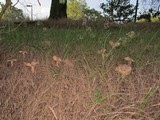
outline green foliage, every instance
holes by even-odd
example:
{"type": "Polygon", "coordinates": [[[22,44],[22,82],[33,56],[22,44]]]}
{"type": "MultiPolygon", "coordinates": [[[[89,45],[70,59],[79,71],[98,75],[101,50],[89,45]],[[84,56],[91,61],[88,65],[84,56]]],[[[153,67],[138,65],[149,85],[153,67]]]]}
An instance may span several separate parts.
{"type": "Polygon", "coordinates": [[[160,22],[159,13],[160,15],[159,11],[155,11],[155,10],[151,8],[152,9],[150,9],[147,11],[145,11],[141,14],[140,15],[137,20],[139,20],[137,21],[141,23],[144,22],[160,22]]]}
{"type": "Polygon", "coordinates": [[[104,18],[101,13],[102,12],[97,11],[94,9],[92,8],[91,10],[89,7],[88,8],[85,0],[68,0],[67,10],[67,14],[68,18],[75,20],[82,19],[80,18],[86,17],[91,19],[104,18]]]}
{"type": "Polygon", "coordinates": [[[84,10],[86,6],[86,2],[83,0],[70,0],[68,1],[67,10],[67,14],[68,18],[75,19],[76,20],[82,18],[84,15],[84,10]]]}
{"type": "MultiPolygon", "coordinates": [[[[24,17],[23,12],[22,10],[17,8],[13,6],[12,6],[8,8],[2,18],[2,20],[9,21],[20,21],[24,19],[25,19],[25,15],[24,17]]],[[[0,12],[3,6],[4,8],[4,4],[1,3],[1,5],[0,12]]]]}
{"type": "Polygon", "coordinates": [[[143,18],[137,21],[138,23],[142,23],[147,22],[147,20],[143,18]]]}
{"type": "MultiPolygon", "coordinates": [[[[160,19],[157,17],[151,17],[151,22],[160,22],[160,19]]],[[[139,23],[149,22],[145,19],[143,18],[137,21],[139,23]]]]}
{"type": "Polygon", "coordinates": [[[84,13],[85,17],[86,15],[87,17],[93,19],[91,18],[96,19],[104,18],[101,13],[102,12],[96,11],[96,10],[92,8],[93,9],[88,8],[85,8],[84,13]]]}
{"type": "Polygon", "coordinates": [[[134,12],[135,9],[133,5],[129,3],[131,2],[128,0],[110,0],[112,1],[107,0],[107,3],[103,3],[101,4],[101,8],[102,8],[105,14],[106,15],[110,17],[110,20],[115,21],[128,21],[132,20],[132,19],[134,12]]]}
{"type": "Polygon", "coordinates": [[[160,22],[160,18],[158,17],[152,17],[151,20],[153,22],[160,22]]]}

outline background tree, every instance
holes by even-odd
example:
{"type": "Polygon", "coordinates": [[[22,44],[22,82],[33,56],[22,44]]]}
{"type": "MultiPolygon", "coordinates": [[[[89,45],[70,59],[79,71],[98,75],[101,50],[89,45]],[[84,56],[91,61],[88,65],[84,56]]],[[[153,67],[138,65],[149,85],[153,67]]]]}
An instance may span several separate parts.
{"type": "Polygon", "coordinates": [[[94,19],[101,19],[105,17],[101,15],[103,14],[102,13],[92,8],[93,9],[87,8],[85,8],[84,12],[84,16],[85,16],[91,19],[93,18],[94,19]]]}
{"type": "Polygon", "coordinates": [[[49,19],[56,19],[67,18],[67,0],[52,0],[51,5],[50,14],[49,19]]]}
{"type": "Polygon", "coordinates": [[[12,3],[11,0],[6,0],[6,4],[2,7],[2,9],[0,13],[0,19],[1,21],[2,17],[9,6],[11,6],[12,3]]]}
{"type": "Polygon", "coordinates": [[[137,20],[137,16],[139,4],[139,0],[136,0],[135,12],[134,21],[135,23],[137,20]]]}
{"type": "Polygon", "coordinates": [[[137,18],[138,22],[159,22],[159,17],[160,13],[159,10],[160,4],[160,0],[143,0],[139,3],[144,7],[141,7],[141,11],[138,17],[137,18]]]}
{"type": "MultiPolygon", "coordinates": [[[[17,1],[13,6],[11,1],[13,0],[4,0],[7,2],[3,5],[0,1],[1,6],[0,17],[0,21],[8,8],[9,6],[10,8],[12,4],[12,8],[15,8],[16,4],[19,3],[20,0],[17,0],[17,1]]],[[[17,10],[13,9],[18,12],[18,14],[22,13],[23,12],[19,9],[15,9],[17,10]]],[[[37,0],[38,4],[41,6],[40,2],[41,1],[37,0]]]]}
{"type": "Polygon", "coordinates": [[[70,18],[76,20],[81,19],[84,15],[85,14],[84,11],[85,11],[87,4],[86,6],[86,1],[84,0],[68,0],[67,7],[67,14],[68,18],[70,18]]]}
{"type": "Polygon", "coordinates": [[[109,17],[111,21],[118,21],[122,22],[125,21],[129,21],[133,19],[134,9],[135,11],[134,5],[130,4],[130,1],[128,0],[107,0],[107,3],[103,3],[102,2],[101,7],[106,15],[108,15],[108,17],[109,17]]]}
{"type": "Polygon", "coordinates": [[[89,7],[88,8],[85,0],[68,0],[67,7],[67,14],[68,18],[76,20],[81,19],[84,17],[86,17],[93,20],[93,19],[104,18],[101,13],[101,12],[98,11],[92,8],[91,10],[89,7]]]}
{"type": "MultiPolygon", "coordinates": [[[[25,19],[25,17],[22,10],[19,9],[13,6],[11,6],[7,8],[1,19],[7,21],[20,21],[25,19]]],[[[3,9],[5,5],[1,3],[1,6],[0,11],[2,11],[2,7],[3,9]]]]}

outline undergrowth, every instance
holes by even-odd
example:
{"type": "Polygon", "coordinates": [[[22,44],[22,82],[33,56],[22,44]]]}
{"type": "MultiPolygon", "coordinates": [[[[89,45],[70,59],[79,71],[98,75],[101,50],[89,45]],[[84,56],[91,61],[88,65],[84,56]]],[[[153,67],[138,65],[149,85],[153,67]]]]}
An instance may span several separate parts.
{"type": "Polygon", "coordinates": [[[19,28],[14,31],[8,32],[4,31],[0,33],[0,89],[1,92],[0,97],[0,119],[3,120],[81,120],[160,120],[160,95],[160,66],[159,68],[160,62],[160,31],[142,30],[130,31],[122,28],[116,29],[95,29],[88,27],[79,29],[75,28],[68,29],[64,28],[43,28],[30,27],[26,28],[19,28]],[[125,65],[127,66],[123,72],[119,71],[119,67],[125,65]],[[132,64],[129,65],[124,59],[132,60],[132,64]]]}

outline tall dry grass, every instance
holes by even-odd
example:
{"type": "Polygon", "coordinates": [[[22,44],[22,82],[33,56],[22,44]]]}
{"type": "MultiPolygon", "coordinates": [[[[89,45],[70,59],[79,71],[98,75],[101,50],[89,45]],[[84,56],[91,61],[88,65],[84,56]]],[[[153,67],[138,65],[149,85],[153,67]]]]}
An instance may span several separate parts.
{"type": "Polygon", "coordinates": [[[0,57],[3,62],[1,66],[1,88],[1,96],[0,94],[1,101],[1,105],[0,109],[1,113],[1,119],[6,120],[80,120],[78,119],[85,120],[123,120],[139,119],[150,120],[159,120],[160,106],[160,98],[159,94],[160,78],[159,72],[160,70],[159,65],[160,65],[159,61],[153,64],[137,69],[135,68],[133,72],[129,75],[123,78],[119,74],[114,71],[115,64],[111,65],[106,72],[102,73],[94,67],[92,68],[87,65],[83,59],[76,58],[74,59],[69,59],[69,63],[60,63],[59,68],[56,64],[52,57],[48,59],[43,59],[40,55],[31,57],[31,59],[27,54],[27,58],[29,62],[36,58],[40,62],[35,68],[35,72],[32,74],[31,69],[24,65],[25,59],[18,55],[13,55],[12,58],[19,57],[12,67],[7,63],[5,59],[2,59],[7,56],[4,54],[0,57]]]}
{"type": "MultiPolygon", "coordinates": [[[[72,39],[77,40],[72,36],[74,35],[72,30],[63,30],[63,36],[59,31],[49,30],[46,32],[42,32],[38,29],[36,34],[29,33],[32,37],[28,36],[27,30],[16,33],[3,37],[4,41],[0,41],[1,46],[0,51],[0,119],[3,120],[160,120],[160,113],[160,68],[159,53],[157,52],[159,48],[157,45],[157,37],[148,38],[143,41],[147,34],[139,35],[138,37],[132,38],[136,40],[128,45],[128,44],[121,48],[121,39],[116,40],[115,34],[119,37],[121,37],[113,32],[110,39],[106,34],[93,37],[89,38],[87,33],[85,30],[83,35],[81,30],[78,35],[81,34],[80,41],[73,42],[72,39]],[[124,76],[114,70],[118,65],[127,63],[123,59],[126,55],[133,58],[134,62],[131,67],[132,71],[128,74],[124,76]],[[150,39],[155,39],[155,43],[151,44],[150,39]],[[26,54],[22,55],[20,51],[26,51],[26,54]],[[40,38],[39,34],[44,35],[44,38],[40,38]],[[97,52],[99,47],[104,48],[97,52]],[[9,61],[15,59],[13,63],[9,61]],[[139,46],[145,46],[143,49],[139,46]],[[111,38],[114,40],[109,42],[111,38]],[[83,41],[83,39],[87,39],[87,41],[83,41]],[[41,48],[37,48],[39,44],[41,48]],[[30,38],[34,41],[29,41],[30,38]],[[52,39],[56,40],[58,41],[52,41],[52,39]],[[62,41],[63,38],[66,40],[62,41]],[[8,41],[13,40],[14,42],[8,41]]],[[[96,35],[96,32],[90,30],[89,34],[93,34],[96,35]]]]}

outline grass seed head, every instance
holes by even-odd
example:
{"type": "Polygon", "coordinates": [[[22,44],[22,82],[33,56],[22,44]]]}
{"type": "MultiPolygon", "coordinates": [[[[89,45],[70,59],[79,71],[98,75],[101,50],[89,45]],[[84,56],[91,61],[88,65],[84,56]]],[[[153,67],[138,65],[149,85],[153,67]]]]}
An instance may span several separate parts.
{"type": "Polygon", "coordinates": [[[87,20],[88,22],[87,18],[83,18],[82,26],[86,26],[87,24],[87,20]]]}
{"type": "Polygon", "coordinates": [[[135,37],[135,33],[136,32],[132,31],[130,32],[129,32],[125,35],[128,35],[126,36],[132,39],[135,37]]]}
{"type": "Polygon", "coordinates": [[[116,48],[120,46],[120,42],[116,41],[118,42],[114,42],[111,40],[110,39],[109,44],[112,48],[116,48]]]}
{"type": "Polygon", "coordinates": [[[86,31],[91,32],[92,31],[91,27],[88,27],[87,25],[86,30],[86,31]]]}
{"type": "Polygon", "coordinates": [[[104,24],[104,28],[107,29],[110,27],[109,24],[109,22],[105,22],[104,24]]]}
{"type": "Polygon", "coordinates": [[[102,54],[106,53],[106,49],[104,48],[102,49],[97,51],[98,54],[102,54]]]}

